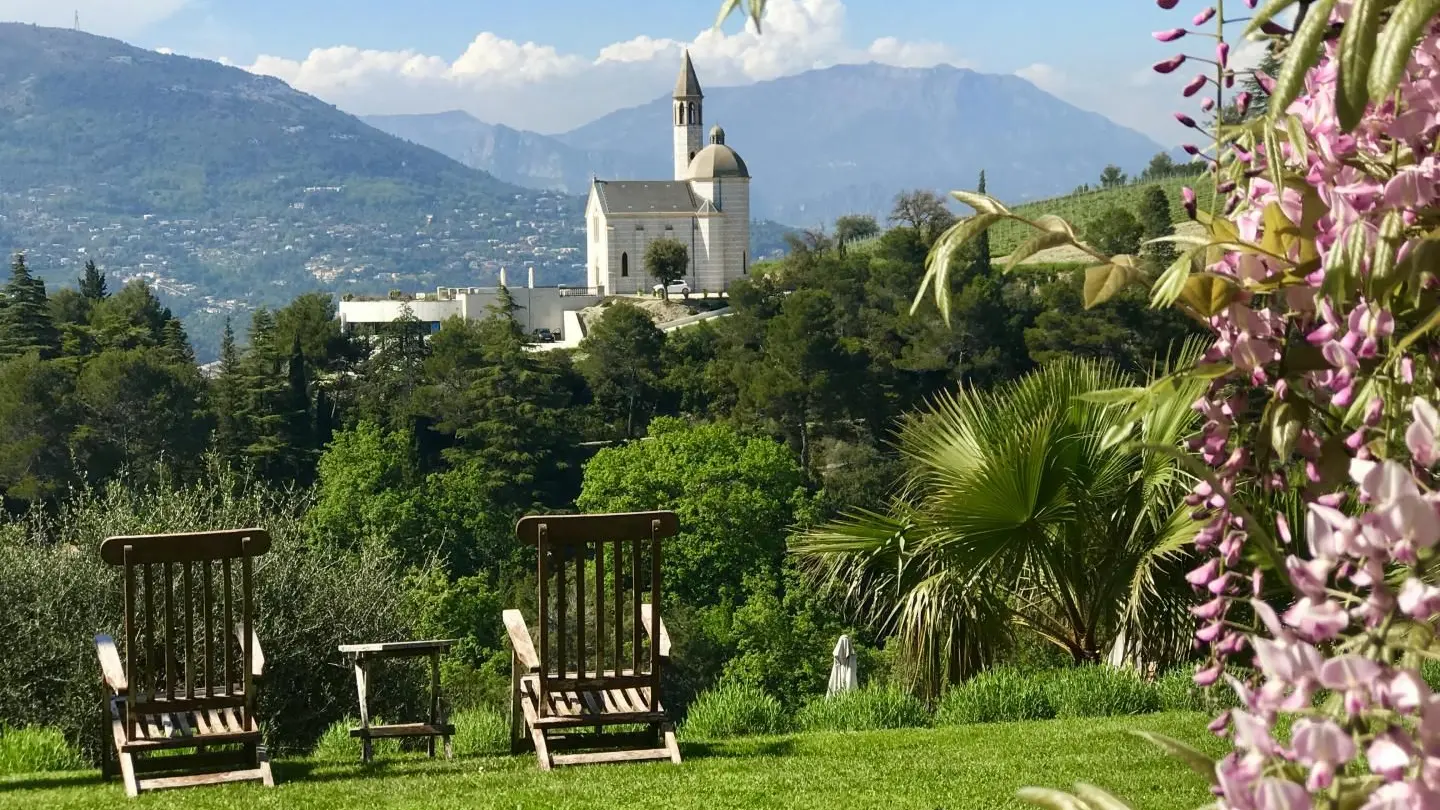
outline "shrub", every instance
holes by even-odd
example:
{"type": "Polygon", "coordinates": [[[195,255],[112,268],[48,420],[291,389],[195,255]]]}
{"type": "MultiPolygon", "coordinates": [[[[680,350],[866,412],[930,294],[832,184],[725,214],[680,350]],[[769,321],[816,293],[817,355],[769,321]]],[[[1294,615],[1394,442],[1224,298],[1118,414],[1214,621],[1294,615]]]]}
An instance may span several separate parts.
{"type": "Polygon", "coordinates": [[[924,704],[911,694],[891,688],[867,688],[849,691],[832,697],[822,697],[811,701],[796,715],[795,727],[808,731],[860,731],[924,727],[930,725],[931,717],[924,704]]]}
{"type": "Polygon", "coordinates": [[[69,742],[59,729],[45,727],[30,727],[15,729],[0,728],[0,776],[4,776],[49,771],[73,770],[83,768],[84,763],[80,754],[69,742]]]}
{"type": "Polygon", "coordinates": [[[451,719],[457,730],[453,739],[454,752],[458,756],[479,756],[504,754],[509,752],[510,720],[505,714],[492,708],[476,708],[456,713],[451,719]]]}
{"type": "Polygon", "coordinates": [[[786,720],[782,706],[776,698],[755,687],[737,683],[727,683],[716,689],[701,694],[690,707],[682,731],[685,737],[692,739],[716,739],[738,736],[781,733],[786,730],[786,720]]]}
{"type": "MultiPolygon", "coordinates": [[[[37,513],[0,520],[0,605],[0,638],[7,639],[5,655],[0,656],[0,722],[16,726],[53,724],[94,761],[100,746],[99,671],[92,640],[98,632],[120,637],[122,587],[118,570],[100,562],[97,551],[100,540],[111,535],[258,525],[271,531],[274,546],[256,564],[258,632],[268,661],[259,690],[259,711],[273,754],[308,750],[332,723],[357,709],[352,671],[342,666],[337,644],[360,641],[386,641],[407,637],[405,586],[393,558],[379,550],[341,552],[308,544],[300,525],[307,498],[217,474],[216,483],[142,489],[114,485],[102,492],[82,491],[52,514],[37,513]]],[[[411,714],[422,709],[422,679],[387,676],[376,680],[372,699],[382,711],[411,714]]]]}
{"type": "Polygon", "coordinates": [[[1056,710],[1056,717],[1083,717],[1137,714],[1158,711],[1160,707],[1159,696],[1154,686],[1143,681],[1132,670],[1115,668],[1105,665],[1094,665],[1054,671],[1044,677],[1046,691],[1056,710]]]}
{"type": "MultiPolygon", "coordinates": [[[[1228,684],[1222,682],[1210,687],[1203,688],[1195,685],[1193,680],[1194,668],[1190,666],[1182,666],[1166,673],[1156,680],[1154,685],[1162,711],[1195,711],[1215,714],[1224,709],[1236,707],[1239,703],[1238,698],[1228,684]]],[[[1232,667],[1232,674],[1244,679],[1239,667],[1232,667]]]]}
{"type": "Polygon", "coordinates": [[[948,690],[942,698],[936,719],[937,725],[949,725],[1046,719],[1055,717],[1057,712],[1046,685],[1046,673],[1025,674],[1010,668],[996,668],[982,673],[948,690]]]}

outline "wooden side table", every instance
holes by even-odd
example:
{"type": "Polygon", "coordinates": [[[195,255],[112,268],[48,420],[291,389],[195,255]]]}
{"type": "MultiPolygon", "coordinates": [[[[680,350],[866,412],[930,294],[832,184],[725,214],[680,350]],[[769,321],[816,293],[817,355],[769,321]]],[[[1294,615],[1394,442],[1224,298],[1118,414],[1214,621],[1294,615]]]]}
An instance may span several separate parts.
{"type": "Polygon", "coordinates": [[[366,644],[339,645],[339,651],[352,657],[356,679],[360,711],[360,727],[350,729],[350,735],[362,740],[362,762],[369,763],[373,758],[372,738],[428,737],[427,754],[433,758],[436,754],[436,737],[443,738],[445,756],[449,760],[453,755],[451,737],[455,731],[454,726],[448,723],[447,712],[441,703],[439,658],[457,641],[453,639],[366,644]],[[431,677],[429,722],[380,725],[371,725],[369,719],[368,698],[369,668],[371,663],[383,659],[429,657],[431,677]]]}

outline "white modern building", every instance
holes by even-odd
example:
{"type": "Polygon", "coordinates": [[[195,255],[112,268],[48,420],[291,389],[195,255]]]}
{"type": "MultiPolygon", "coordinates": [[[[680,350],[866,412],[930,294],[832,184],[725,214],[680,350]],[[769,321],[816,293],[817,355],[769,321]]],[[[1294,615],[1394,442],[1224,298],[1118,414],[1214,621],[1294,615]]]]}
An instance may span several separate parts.
{"type": "Polygon", "coordinates": [[[586,207],[587,235],[587,285],[615,295],[647,291],[657,282],[644,271],[645,248],[656,239],[674,239],[687,247],[690,263],[685,279],[694,291],[725,291],[731,282],[749,273],[750,177],[746,165],[737,152],[727,144],[724,130],[717,125],[709,131],[709,145],[703,145],[703,94],[692,61],[686,51],[674,92],[672,114],[674,180],[608,181],[594,180],[586,207]]]}

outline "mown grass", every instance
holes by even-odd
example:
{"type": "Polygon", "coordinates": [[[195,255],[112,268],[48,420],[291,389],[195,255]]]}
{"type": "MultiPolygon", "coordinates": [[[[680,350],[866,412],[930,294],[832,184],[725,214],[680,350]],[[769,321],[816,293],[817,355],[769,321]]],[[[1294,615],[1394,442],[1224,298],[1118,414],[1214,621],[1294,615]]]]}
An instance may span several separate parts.
{"type": "Polygon", "coordinates": [[[1095,783],[1130,801],[1137,810],[1200,806],[1209,796],[1203,779],[1130,733],[1129,729],[1147,729],[1177,737],[1218,755],[1224,746],[1205,732],[1205,714],[1177,713],[1121,718],[1093,718],[854,733],[819,733],[738,739],[721,743],[683,742],[685,762],[575,767],[542,774],[532,756],[462,757],[447,763],[410,755],[382,759],[368,768],[354,762],[300,760],[276,763],[279,786],[272,790],[253,785],[231,785],[147,794],[129,805],[117,783],[101,783],[94,772],[37,774],[0,780],[0,807],[75,810],[132,806],[180,810],[319,809],[344,808],[545,808],[549,809],[657,807],[712,810],[731,808],[896,808],[968,810],[1022,807],[1013,794],[1026,785],[1066,787],[1079,780],[1095,783]]]}
{"type": "MultiPolygon", "coordinates": [[[[1086,222],[1108,207],[1119,206],[1137,214],[1145,189],[1152,185],[1158,185],[1164,189],[1169,201],[1172,221],[1179,223],[1188,221],[1181,199],[1181,188],[1188,185],[1196,191],[1198,204],[1203,207],[1209,206],[1213,190],[1208,176],[1170,178],[1152,183],[1138,183],[1117,188],[1093,191],[1013,206],[1011,211],[1032,219],[1044,214],[1055,214],[1065,219],[1078,229],[1083,228],[1086,222]]],[[[1035,231],[1021,223],[1007,220],[996,224],[989,230],[992,256],[1001,257],[1009,254],[1024,241],[1034,235],[1035,231]]]]}

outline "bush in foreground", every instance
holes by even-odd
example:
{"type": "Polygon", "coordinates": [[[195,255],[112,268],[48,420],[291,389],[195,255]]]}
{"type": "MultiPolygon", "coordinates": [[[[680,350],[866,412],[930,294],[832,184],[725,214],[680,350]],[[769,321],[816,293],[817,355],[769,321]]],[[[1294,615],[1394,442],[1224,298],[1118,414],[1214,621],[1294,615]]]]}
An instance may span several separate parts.
{"type": "Polygon", "coordinates": [[[863,731],[923,727],[931,725],[931,716],[923,703],[911,694],[888,688],[867,688],[849,691],[832,697],[823,697],[813,700],[803,707],[795,718],[796,728],[806,731],[863,731]]]}
{"type": "Polygon", "coordinates": [[[0,728],[0,776],[6,776],[39,772],[73,770],[85,767],[85,763],[79,753],[67,740],[64,734],[58,729],[42,727],[30,727],[18,729],[0,728]]]}
{"type": "Polygon", "coordinates": [[[776,698],[755,687],[737,683],[728,683],[700,695],[691,705],[682,729],[683,736],[689,739],[719,739],[728,737],[782,733],[788,729],[783,707],[776,698]]]}

